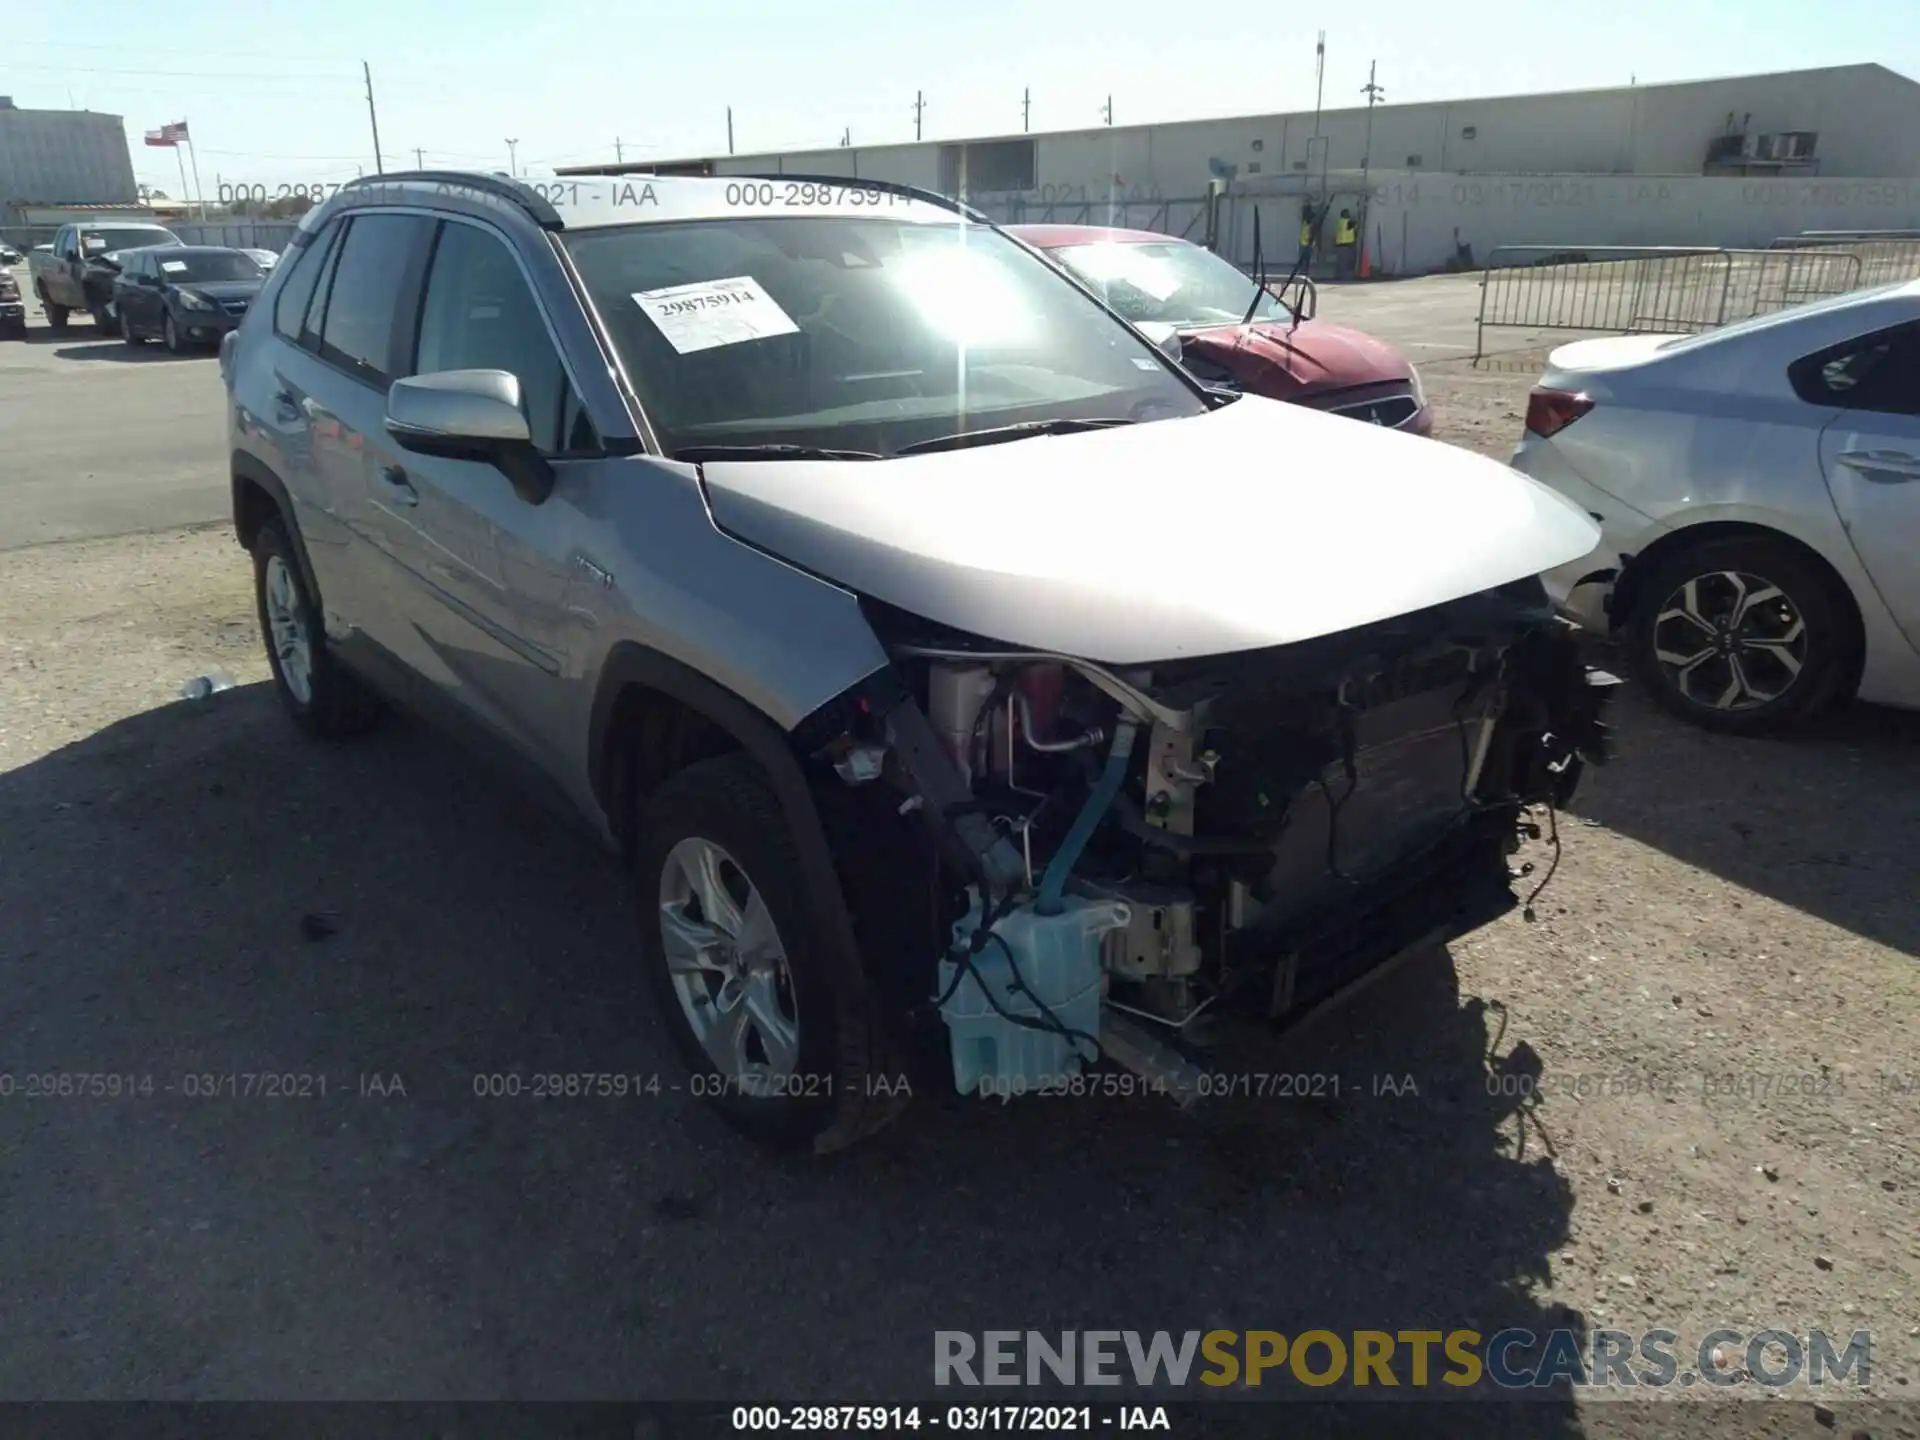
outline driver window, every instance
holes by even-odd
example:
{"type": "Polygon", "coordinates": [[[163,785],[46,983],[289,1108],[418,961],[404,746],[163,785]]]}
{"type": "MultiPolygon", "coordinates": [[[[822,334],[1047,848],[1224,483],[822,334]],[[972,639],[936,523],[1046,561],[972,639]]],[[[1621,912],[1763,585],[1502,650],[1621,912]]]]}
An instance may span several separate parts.
{"type": "Polygon", "coordinates": [[[427,281],[421,313],[414,374],[470,369],[506,370],[518,376],[534,445],[543,452],[557,454],[599,448],[592,427],[567,381],[564,368],[527,281],[505,243],[471,224],[444,222],[427,281]]]}

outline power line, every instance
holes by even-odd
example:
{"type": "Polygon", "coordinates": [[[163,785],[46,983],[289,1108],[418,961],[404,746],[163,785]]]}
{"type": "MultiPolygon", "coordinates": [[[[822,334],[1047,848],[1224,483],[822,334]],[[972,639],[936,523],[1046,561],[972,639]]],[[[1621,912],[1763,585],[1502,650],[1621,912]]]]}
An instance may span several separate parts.
{"type": "Polygon", "coordinates": [[[328,80],[339,78],[324,72],[254,72],[238,75],[231,72],[173,71],[148,68],[86,67],[66,65],[29,65],[9,64],[0,66],[0,70],[87,75],[117,75],[192,78],[247,81],[328,80]]]}

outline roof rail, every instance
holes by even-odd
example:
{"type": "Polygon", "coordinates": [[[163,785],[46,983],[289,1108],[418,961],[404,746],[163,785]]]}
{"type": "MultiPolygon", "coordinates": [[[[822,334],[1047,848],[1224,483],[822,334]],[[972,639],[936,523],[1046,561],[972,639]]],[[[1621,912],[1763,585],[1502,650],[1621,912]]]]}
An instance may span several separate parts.
{"type": "Polygon", "coordinates": [[[358,178],[343,185],[342,191],[383,183],[413,183],[458,185],[495,196],[518,206],[543,228],[560,230],[563,221],[554,207],[535,190],[514,178],[487,172],[433,170],[412,170],[382,173],[358,178]]]}
{"type": "Polygon", "coordinates": [[[756,172],[715,175],[715,179],[749,179],[759,181],[784,181],[854,187],[890,192],[955,211],[971,221],[991,226],[995,223],[987,216],[961,201],[924,188],[903,183],[849,176],[791,172],[777,173],[756,172]]]}

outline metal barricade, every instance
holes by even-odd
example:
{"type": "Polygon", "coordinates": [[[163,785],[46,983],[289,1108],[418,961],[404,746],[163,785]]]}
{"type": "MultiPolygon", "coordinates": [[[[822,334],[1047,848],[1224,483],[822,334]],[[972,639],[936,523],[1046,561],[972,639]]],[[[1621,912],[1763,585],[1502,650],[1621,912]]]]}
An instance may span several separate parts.
{"type": "Polygon", "coordinates": [[[1482,275],[1474,359],[1483,357],[1485,330],[1500,327],[1548,331],[1589,331],[1613,333],[1692,333],[1860,287],[1862,266],[1858,256],[1833,250],[1746,250],[1717,247],[1595,247],[1537,246],[1496,246],[1482,275]]]}
{"type": "Polygon", "coordinates": [[[1861,231],[1814,231],[1773,241],[1774,249],[1816,250],[1853,255],[1860,266],[1858,285],[1862,287],[1876,286],[1920,278],[1920,231],[1904,230],[1861,231]]]}

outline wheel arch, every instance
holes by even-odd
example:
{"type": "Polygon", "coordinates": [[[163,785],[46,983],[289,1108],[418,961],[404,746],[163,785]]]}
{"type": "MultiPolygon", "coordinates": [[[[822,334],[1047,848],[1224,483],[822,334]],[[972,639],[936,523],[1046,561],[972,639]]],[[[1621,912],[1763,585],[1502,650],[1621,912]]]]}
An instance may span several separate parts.
{"type": "Polygon", "coordinates": [[[285,484],[270,467],[253,455],[235,450],[231,457],[231,489],[233,521],[237,542],[250,552],[261,527],[269,519],[279,516],[284,523],[300,569],[302,582],[317,608],[321,603],[321,592],[294,514],[291,498],[285,484]]]}
{"type": "Polygon", "coordinates": [[[818,1150],[837,1149],[884,1124],[896,1107],[872,1095],[866,1077],[879,1072],[891,1048],[867,978],[853,918],[815,795],[792,736],[737,694],[681,662],[636,642],[619,642],[601,667],[591,711],[588,756],[589,784],[611,830],[629,852],[644,786],[691,762],[739,749],[755,760],[776,797],[799,858],[804,903],[843,1008],[836,1120],[815,1145],[818,1150]]]}
{"type": "Polygon", "coordinates": [[[1839,694],[1851,696],[1857,688],[1865,658],[1865,622],[1852,588],[1836,566],[1820,550],[1783,530],[1755,521],[1714,519],[1668,531],[1625,561],[1609,602],[1609,619],[1616,634],[1627,626],[1644,596],[1646,581],[1668,557],[1719,540],[1751,539],[1778,544],[1794,553],[1824,578],[1848,628],[1847,658],[1839,694]]]}

